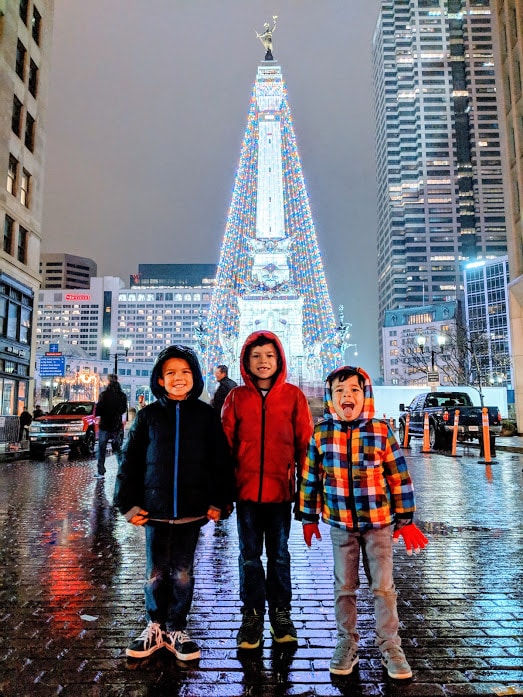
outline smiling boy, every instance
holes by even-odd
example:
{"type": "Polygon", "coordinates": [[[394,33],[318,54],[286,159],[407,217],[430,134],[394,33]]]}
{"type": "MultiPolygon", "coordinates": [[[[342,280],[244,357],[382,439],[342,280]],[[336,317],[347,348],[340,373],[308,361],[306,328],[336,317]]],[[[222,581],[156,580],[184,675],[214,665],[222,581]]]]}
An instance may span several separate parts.
{"type": "Polygon", "coordinates": [[[403,652],[398,631],[399,624],[393,573],[392,539],[402,535],[408,549],[423,548],[428,541],[411,521],[415,510],[413,486],[403,455],[389,424],[374,418],[374,401],[370,377],[363,369],[347,366],[331,372],[326,381],[324,419],[315,425],[302,475],[299,506],[302,517],[305,543],[310,547],[313,536],[321,539],[318,525],[319,515],[330,527],[334,564],[334,602],[337,631],[337,643],[329,669],[332,674],[349,675],[359,660],[356,601],[359,584],[358,570],[361,550],[364,567],[374,599],[376,626],[376,642],[389,676],[396,679],[411,678],[412,672],[403,652]]]}

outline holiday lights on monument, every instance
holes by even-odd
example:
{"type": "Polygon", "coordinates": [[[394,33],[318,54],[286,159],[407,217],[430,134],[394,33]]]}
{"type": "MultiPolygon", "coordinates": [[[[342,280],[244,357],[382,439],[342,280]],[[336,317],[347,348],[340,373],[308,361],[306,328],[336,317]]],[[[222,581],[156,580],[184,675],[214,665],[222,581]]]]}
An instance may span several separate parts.
{"type": "Polygon", "coordinates": [[[277,327],[286,332],[299,311],[299,341],[294,340],[295,356],[288,356],[290,366],[294,358],[299,359],[301,374],[302,358],[311,365],[314,360],[322,362],[315,378],[322,379],[327,371],[339,364],[341,358],[336,335],[336,327],[299,156],[284,83],[279,66],[263,62],[254,87],[244,136],[209,314],[209,366],[238,359],[239,344],[245,337],[239,336],[241,325],[245,331],[245,310],[247,306],[251,323],[260,329],[272,327],[263,325],[270,314],[266,307],[272,304],[275,309],[277,327]],[[281,222],[278,217],[277,205],[268,194],[276,192],[275,199],[283,201],[281,222]],[[271,228],[264,217],[277,225],[271,228]],[[274,141],[281,146],[271,145],[274,132],[274,141]],[[259,319],[254,319],[259,310],[259,319]]]}

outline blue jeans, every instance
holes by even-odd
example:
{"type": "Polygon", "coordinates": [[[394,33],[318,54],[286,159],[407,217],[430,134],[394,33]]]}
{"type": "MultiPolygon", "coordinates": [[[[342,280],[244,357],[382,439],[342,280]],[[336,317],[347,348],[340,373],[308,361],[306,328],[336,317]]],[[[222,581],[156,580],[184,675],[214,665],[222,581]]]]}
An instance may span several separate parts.
{"type": "Polygon", "coordinates": [[[292,596],[290,564],[290,557],[288,546],[291,522],[291,503],[257,503],[247,502],[237,502],[237,524],[239,540],[239,566],[240,596],[244,609],[253,609],[263,616],[267,599],[270,614],[277,608],[290,608],[292,596]],[[261,558],[263,550],[264,537],[267,560],[267,573],[266,578],[261,558]]]}
{"type": "Polygon", "coordinates": [[[338,639],[347,639],[354,647],[358,645],[359,635],[356,630],[357,615],[356,604],[356,595],[360,584],[358,572],[360,549],[364,568],[374,600],[376,627],[376,645],[383,651],[401,645],[401,640],[398,634],[399,621],[397,611],[396,593],[393,577],[392,535],[393,525],[380,529],[373,529],[363,533],[356,533],[333,527],[330,531],[333,549],[334,567],[334,600],[338,639]]]}
{"type": "Polygon", "coordinates": [[[121,450],[122,431],[117,431],[113,432],[99,429],[98,434],[98,474],[105,474],[105,462],[107,445],[110,440],[111,442],[113,452],[116,454],[118,463],[120,462],[121,450]]]}
{"type": "Polygon", "coordinates": [[[203,520],[183,524],[149,523],[145,525],[146,539],[146,581],[144,587],[146,613],[149,620],[158,623],[168,631],[185,630],[192,601],[194,588],[194,558],[201,527],[207,520],[203,520]]]}

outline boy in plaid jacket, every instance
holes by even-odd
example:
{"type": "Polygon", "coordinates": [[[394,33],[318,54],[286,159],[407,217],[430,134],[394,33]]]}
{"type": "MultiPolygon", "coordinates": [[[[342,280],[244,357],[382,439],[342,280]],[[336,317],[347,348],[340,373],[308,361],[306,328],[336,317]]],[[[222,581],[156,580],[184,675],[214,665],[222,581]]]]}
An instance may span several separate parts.
{"type": "Polygon", "coordinates": [[[413,487],[404,457],[392,430],[386,422],[376,419],[371,381],[367,373],[360,368],[346,366],[331,372],[326,381],[324,418],[315,426],[301,480],[299,507],[302,518],[305,542],[309,547],[313,536],[321,539],[318,525],[319,515],[330,526],[334,563],[334,599],[337,630],[337,644],[330,665],[330,673],[347,676],[358,662],[358,645],[356,595],[359,585],[358,568],[361,549],[364,567],[374,599],[376,623],[376,643],[382,654],[382,661],[390,677],[398,679],[411,678],[412,672],[401,647],[393,571],[392,541],[402,535],[409,553],[426,545],[427,539],[412,522],[415,507],[413,487]]]}

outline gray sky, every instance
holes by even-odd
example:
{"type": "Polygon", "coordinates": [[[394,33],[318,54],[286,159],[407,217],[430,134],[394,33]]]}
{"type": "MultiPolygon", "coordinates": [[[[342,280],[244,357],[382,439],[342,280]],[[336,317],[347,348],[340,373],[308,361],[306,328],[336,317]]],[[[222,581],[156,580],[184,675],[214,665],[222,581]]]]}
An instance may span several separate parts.
{"type": "Polygon", "coordinates": [[[352,322],[352,340],[359,345],[359,363],[377,375],[376,217],[371,52],[372,37],[380,0],[117,0],[55,0],[55,19],[47,133],[47,160],[44,213],[44,251],[62,251],[94,258],[100,275],[121,276],[126,282],[140,263],[218,262],[257,67],[265,52],[255,35],[274,14],[279,16],[273,39],[273,53],[283,71],[311,207],[335,313],[339,304],[345,305],[345,320],[352,322]]]}

